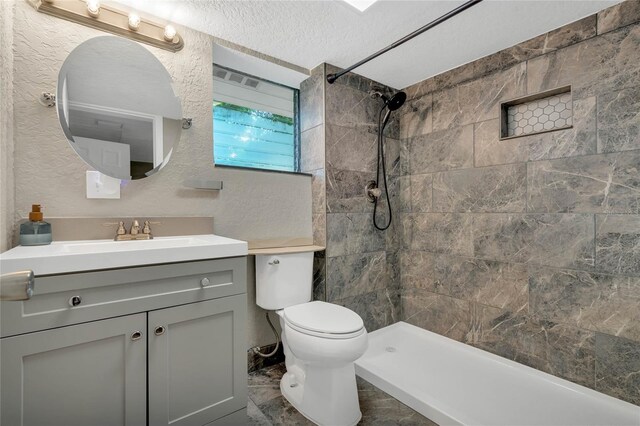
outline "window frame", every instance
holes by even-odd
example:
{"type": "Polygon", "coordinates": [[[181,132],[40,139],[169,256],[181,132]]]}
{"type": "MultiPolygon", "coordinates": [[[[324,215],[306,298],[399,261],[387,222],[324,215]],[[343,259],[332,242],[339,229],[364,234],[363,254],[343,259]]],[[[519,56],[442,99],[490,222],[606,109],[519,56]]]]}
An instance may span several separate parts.
{"type": "MultiPolygon", "coordinates": [[[[231,169],[256,171],[303,175],[309,175],[311,173],[301,172],[301,142],[300,119],[300,90],[292,87],[241,71],[218,64],[214,62],[213,66],[223,69],[230,72],[234,72],[256,80],[288,89],[292,90],[293,100],[293,154],[294,170],[278,170],[255,167],[235,165],[230,165],[220,164],[216,162],[215,151],[215,128],[212,132],[212,150],[214,167],[230,168],[231,169]]],[[[215,107],[212,105],[212,123],[215,119],[215,107]]],[[[214,89],[212,103],[217,102],[215,98],[215,91],[214,89]]],[[[212,74],[213,85],[215,80],[212,74]]],[[[232,105],[241,106],[234,104],[232,105]]]]}

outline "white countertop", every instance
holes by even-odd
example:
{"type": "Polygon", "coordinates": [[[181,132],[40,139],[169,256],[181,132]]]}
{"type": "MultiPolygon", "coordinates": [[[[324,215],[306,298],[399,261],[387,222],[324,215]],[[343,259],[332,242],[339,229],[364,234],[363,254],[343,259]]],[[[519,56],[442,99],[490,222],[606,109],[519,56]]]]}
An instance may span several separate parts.
{"type": "Polygon", "coordinates": [[[136,266],[240,256],[246,256],[248,252],[248,244],[243,241],[210,234],[206,235],[159,237],[150,240],[129,241],[97,240],[73,241],[57,241],[48,245],[36,246],[19,246],[0,254],[0,270],[1,274],[24,270],[32,270],[35,275],[44,275],[70,273],[84,271],[130,267],[136,266]]]}

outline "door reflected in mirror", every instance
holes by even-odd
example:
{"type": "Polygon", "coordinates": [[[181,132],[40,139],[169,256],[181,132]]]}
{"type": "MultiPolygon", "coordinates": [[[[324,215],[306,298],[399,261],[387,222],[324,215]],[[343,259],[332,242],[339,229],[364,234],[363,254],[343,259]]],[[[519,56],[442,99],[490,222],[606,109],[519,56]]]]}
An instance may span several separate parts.
{"type": "Polygon", "coordinates": [[[167,163],[179,140],[182,128],[182,111],[180,99],[175,95],[170,74],[154,55],[136,42],[117,37],[105,36],[88,40],[74,49],[65,60],[58,77],[57,106],[60,123],[67,138],[78,155],[93,168],[108,176],[125,180],[145,178],[161,170],[167,163]]]}

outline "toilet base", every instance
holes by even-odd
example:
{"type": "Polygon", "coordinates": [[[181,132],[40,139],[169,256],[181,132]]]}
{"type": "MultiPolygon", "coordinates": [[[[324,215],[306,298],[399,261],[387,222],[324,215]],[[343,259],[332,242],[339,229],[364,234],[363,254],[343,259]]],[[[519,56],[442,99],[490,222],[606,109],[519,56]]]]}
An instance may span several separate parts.
{"type": "Polygon", "coordinates": [[[355,411],[349,397],[345,402],[341,395],[330,396],[330,401],[325,400],[319,403],[317,401],[304,400],[305,394],[305,384],[297,382],[294,374],[286,372],[280,382],[280,389],[282,394],[291,405],[306,418],[316,424],[322,426],[354,426],[358,424],[362,417],[357,400],[357,389],[355,386],[355,372],[354,370],[353,392],[355,392],[356,398],[355,411]],[[340,422],[341,419],[350,419],[343,423],[340,422]],[[316,411],[315,415],[310,411],[316,411]],[[314,406],[307,406],[312,403],[314,406]]]}

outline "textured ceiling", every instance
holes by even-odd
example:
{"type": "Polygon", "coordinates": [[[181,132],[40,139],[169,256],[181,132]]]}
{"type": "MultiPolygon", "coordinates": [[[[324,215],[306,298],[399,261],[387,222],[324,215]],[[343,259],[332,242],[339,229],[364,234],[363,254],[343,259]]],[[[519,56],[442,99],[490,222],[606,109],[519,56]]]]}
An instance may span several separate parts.
{"type": "MultiPolygon", "coordinates": [[[[118,0],[118,2],[148,13],[207,33],[306,68],[312,68],[324,61],[344,68],[395,41],[463,3],[462,1],[398,0],[380,0],[362,13],[340,0],[288,0],[118,0]]],[[[619,0],[555,0],[503,1],[485,0],[485,1],[356,70],[360,74],[395,88],[403,88],[429,77],[495,52],[584,17],[619,2],[619,0]]]]}

